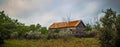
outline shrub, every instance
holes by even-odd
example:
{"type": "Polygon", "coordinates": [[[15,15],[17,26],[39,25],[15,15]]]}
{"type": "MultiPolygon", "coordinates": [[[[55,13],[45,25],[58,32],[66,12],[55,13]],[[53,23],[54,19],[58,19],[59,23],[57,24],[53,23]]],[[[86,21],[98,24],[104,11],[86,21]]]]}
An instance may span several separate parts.
{"type": "Polygon", "coordinates": [[[60,38],[66,40],[72,37],[72,33],[68,28],[66,31],[62,31],[54,32],[49,33],[48,37],[46,38],[49,39],[56,39],[60,38]]]}
{"type": "Polygon", "coordinates": [[[2,37],[0,37],[0,45],[4,43],[4,41],[2,37]]]}
{"type": "Polygon", "coordinates": [[[49,33],[47,38],[48,40],[51,39],[56,39],[60,38],[58,34],[59,33],[49,33]]]}
{"type": "Polygon", "coordinates": [[[18,37],[18,32],[13,32],[12,34],[11,32],[10,38],[13,39],[17,39],[18,37]]]}
{"type": "Polygon", "coordinates": [[[26,35],[26,39],[37,39],[41,38],[40,34],[41,36],[41,32],[37,32],[29,31],[31,32],[27,32],[26,35]]]}
{"type": "Polygon", "coordinates": [[[95,37],[97,33],[97,31],[93,30],[91,31],[86,31],[85,33],[85,37],[95,37]]]}

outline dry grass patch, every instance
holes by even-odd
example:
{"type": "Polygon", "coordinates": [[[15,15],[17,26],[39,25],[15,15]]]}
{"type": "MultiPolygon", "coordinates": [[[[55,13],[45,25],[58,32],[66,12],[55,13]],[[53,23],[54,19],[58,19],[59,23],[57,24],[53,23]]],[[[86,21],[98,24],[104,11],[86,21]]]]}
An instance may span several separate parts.
{"type": "Polygon", "coordinates": [[[95,38],[72,38],[67,40],[61,39],[53,39],[47,40],[43,39],[37,40],[6,40],[4,45],[2,46],[5,47],[99,47],[99,41],[95,38]]]}

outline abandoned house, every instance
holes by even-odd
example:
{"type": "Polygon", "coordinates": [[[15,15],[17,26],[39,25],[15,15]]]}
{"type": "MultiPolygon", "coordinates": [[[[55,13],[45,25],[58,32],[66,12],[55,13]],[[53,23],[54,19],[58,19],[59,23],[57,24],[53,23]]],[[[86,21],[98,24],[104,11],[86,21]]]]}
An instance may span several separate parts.
{"type": "Polygon", "coordinates": [[[61,22],[53,23],[54,24],[50,25],[49,30],[51,31],[55,31],[56,29],[60,31],[66,31],[68,29],[73,32],[71,33],[74,35],[83,35],[84,33],[84,31],[83,31],[85,27],[84,22],[83,24],[82,20],[76,20],[74,21],[65,22],[61,22]]]}

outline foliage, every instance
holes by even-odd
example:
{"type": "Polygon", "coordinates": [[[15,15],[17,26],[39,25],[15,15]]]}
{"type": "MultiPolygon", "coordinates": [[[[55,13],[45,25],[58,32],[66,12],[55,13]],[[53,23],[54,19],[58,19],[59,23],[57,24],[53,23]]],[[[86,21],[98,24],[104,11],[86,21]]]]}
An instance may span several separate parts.
{"type": "Polygon", "coordinates": [[[104,11],[105,15],[100,19],[100,23],[98,23],[96,27],[97,27],[96,30],[97,28],[99,32],[98,36],[100,41],[101,47],[120,47],[119,45],[120,43],[119,39],[120,39],[119,35],[120,33],[119,34],[120,29],[119,31],[120,27],[120,16],[115,14],[117,13],[114,11],[110,8],[111,9],[106,9],[108,10],[104,11]]]}
{"type": "Polygon", "coordinates": [[[43,39],[37,40],[5,40],[5,45],[4,43],[3,47],[99,47],[100,45],[99,44],[99,40],[98,40],[95,38],[72,38],[67,41],[64,41],[64,39],[53,39],[47,40],[43,39]]]}
{"type": "Polygon", "coordinates": [[[48,35],[48,31],[46,27],[42,27],[40,31],[41,31],[41,33],[46,35],[47,33],[48,35]]]}
{"type": "Polygon", "coordinates": [[[71,32],[68,28],[66,31],[61,31],[59,32],[59,36],[63,36],[61,37],[65,36],[70,35],[72,34],[72,30],[71,32]]]}
{"type": "Polygon", "coordinates": [[[114,24],[115,22],[115,30],[114,28],[115,33],[114,38],[111,40],[114,47],[120,47],[120,16],[119,14],[116,18],[114,24]]]}
{"type": "Polygon", "coordinates": [[[72,36],[72,30],[71,32],[68,28],[66,31],[60,31],[56,29],[54,32],[49,33],[47,40],[48,39],[56,39],[61,38],[65,40],[70,39],[72,36]]]}
{"type": "Polygon", "coordinates": [[[27,37],[25,36],[30,36],[28,37],[35,39],[33,38],[37,38],[41,36],[39,35],[43,36],[49,33],[48,32],[48,31],[46,27],[41,27],[41,25],[39,24],[34,25],[36,24],[32,24],[28,26],[27,26],[24,24],[17,21],[19,20],[12,19],[5,15],[4,11],[1,11],[0,14],[0,37],[1,39],[0,40],[7,39],[11,39],[9,38],[14,39],[23,39],[27,37]],[[32,31],[32,32],[31,33],[31,31],[32,31]],[[29,33],[31,34],[28,34],[29,33]],[[41,35],[42,34],[44,35],[41,35]],[[1,38],[1,36],[2,36],[2,37],[1,38]]]}
{"type": "Polygon", "coordinates": [[[65,40],[67,40],[73,37],[72,32],[72,30],[71,32],[68,28],[66,31],[60,31],[58,35],[65,40]]]}
{"type": "Polygon", "coordinates": [[[18,32],[12,32],[10,36],[10,39],[17,39],[18,37],[18,32]]]}
{"type": "Polygon", "coordinates": [[[91,30],[93,31],[87,31],[85,32],[85,36],[83,37],[95,37],[97,33],[95,30],[91,30]]]}
{"type": "Polygon", "coordinates": [[[4,41],[2,37],[0,37],[0,45],[4,43],[4,41]]]}
{"type": "Polygon", "coordinates": [[[11,19],[3,13],[5,12],[3,11],[1,11],[0,14],[0,45],[2,41],[3,43],[3,39],[8,38],[9,38],[10,33],[13,31],[14,31],[15,27],[15,25],[13,21],[11,20],[13,19],[11,19]]]}
{"type": "Polygon", "coordinates": [[[96,36],[97,32],[97,30],[89,24],[86,24],[84,31],[85,31],[85,37],[92,37],[96,36]]]}
{"type": "Polygon", "coordinates": [[[92,26],[90,24],[86,24],[85,29],[85,31],[91,31],[92,30],[92,26]]]}
{"type": "Polygon", "coordinates": [[[57,29],[56,28],[54,32],[56,33],[59,33],[59,30],[57,29]]]}
{"type": "Polygon", "coordinates": [[[31,32],[27,32],[26,35],[26,39],[39,39],[41,34],[41,32],[37,32],[29,31],[31,32]]]}

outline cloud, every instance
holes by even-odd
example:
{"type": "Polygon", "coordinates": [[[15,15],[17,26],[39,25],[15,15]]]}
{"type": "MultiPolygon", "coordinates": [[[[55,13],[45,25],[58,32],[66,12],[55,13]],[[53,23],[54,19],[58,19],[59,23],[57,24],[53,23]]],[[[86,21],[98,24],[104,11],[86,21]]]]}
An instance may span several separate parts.
{"type": "Polygon", "coordinates": [[[25,25],[35,24],[39,23],[40,24],[43,26],[47,26],[47,27],[54,22],[58,22],[63,21],[63,17],[70,16],[71,16],[71,20],[75,20],[82,19],[84,23],[89,23],[89,21],[93,21],[91,22],[94,23],[94,17],[98,16],[99,17],[100,17],[102,9],[105,9],[110,7],[114,9],[115,10],[119,11],[119,3],[120,1],[118,0],[108,0],[110,1],[106,0],[73,0],[75,1],[71,0],[0,0],[0,8],[1,10],[5,10],[5,11],[8,15],[8,16],[12,18],[17,19],[21,22],[27,24],[25,25]]]}

